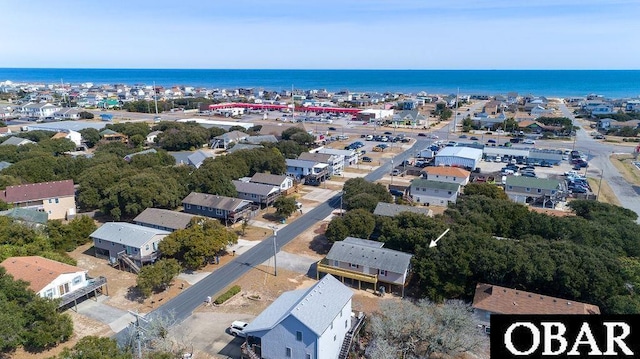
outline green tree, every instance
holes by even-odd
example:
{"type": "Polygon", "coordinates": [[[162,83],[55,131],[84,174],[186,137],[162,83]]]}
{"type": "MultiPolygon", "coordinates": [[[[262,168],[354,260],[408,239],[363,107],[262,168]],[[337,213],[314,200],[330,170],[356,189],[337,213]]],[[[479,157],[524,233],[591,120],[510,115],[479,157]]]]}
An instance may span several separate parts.
{"type": "Polygon", "coordinates": [[[502,188],[493,184],[483,183],[468,183],[464,188],[464,192],[465,196],[482,195],[495,199],[501,199],[505,200],[509,198],[508,197],[502,188]]]}
{"type": "Polygon", "coordinates": [[[325,236],[329,242],[333,243],[337,241],[340,241],[344,239],[349,236],[350,232],[349,228],[346,225],[343,219],[344,218],[336,217],[331,220],[331,221],[327,227],[325,234],[325,236]]]}
{"type": "Polygon", "coordinates": [[[25,318],[27,323],[23,336],[24,340],[23,345],[28,350],[38,351],[56,346],[60,343],[68,340],[73,333],[73,323],[70,317],[66,314],[59,313],[57,302],[49,299],[42,298],[34,294],[33,299],[26,305],[25,312],[25,318]]]}
{"type": "Polygon", "coordinates": [[[142,267],[136,280],[137,286],[143,296],[148,297],[154,292],[160,292],[166,289],[180,272],[182,268],[176,259],[169,258],[159,260],[154,264],[142,267]]]}
{"type": "MultiPolygon", "coordinates": [[[[372,183],[367,181],[363,178],[359,177],[360,178],[353,178],[346,181],[343,187],[344,194],[342,198],[347,209],[358,208],[354,205],[358,204],[357,200],[352,203],[352,201],[357,196],[364,193],[367,193],[373,196],[380,202],[392,203],[391,202],[393,198],[384,185],[377,183],[372,183]],[[351,207],[353,203],[354,207],[351,207]]],[[[369,202],[369,206],[367,209],[371,208],[369,202]]]]}
{"type": "Polygon", "coordinates": [[[129,138],[129,142],[132,146],[136,148],[140,147],[145,143],[146,139],[145,137],[144,137],[140,134],[135,134],[129,138]]]}
{"type": "Polygon", "coordinates": [[[186,229],[178,230],[165,237],[159,245],[159,248],[163,255],[176,259],[182,263],[185,267],[193,269],[199,269],[225,249],[229,245],[237,243],[237,234],[228,230],[216,220],[209,219],[197,218],[192,219],[190,226],[186,229]]]}
{"type": "Polygon", "coordinates": [[[276,199],[273,205],[276,209],[276,215],[282,218],[287,218],[291,216],[296,210],[296,200],[292,197],[281,196],[276,199]]]}
{"type": "Polygon", "coordinates": [[[87,147],[92,148],[100,141],[100,135],[98,130],[93,128],[87,128],[79,131],[81,135],[83,140],[87,146],[87,147]]]}
{"type": "Polygon", "coordinates": [[[90,336],[86,336],[78,340],[79,341],[71,348],[64,348],[62,352],[53,359],[133,359],[132,354],[123,350],[118,347],[117,342],[113,339],[105,337],[90,336]]]}
{"type": "Polygon", "coordinates": [[[94,114],[90,112],[86,111],[82,111],[78,114],[81,120],[82,119],[89,119],[89,120],[94,118],[94,114]]]}

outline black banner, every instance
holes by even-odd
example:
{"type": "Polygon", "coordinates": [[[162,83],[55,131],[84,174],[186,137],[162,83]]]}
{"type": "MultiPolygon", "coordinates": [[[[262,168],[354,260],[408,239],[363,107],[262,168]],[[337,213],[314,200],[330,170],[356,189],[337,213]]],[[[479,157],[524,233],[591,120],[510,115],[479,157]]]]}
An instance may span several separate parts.
{"type": "Polygon", "coordinates": [[[491,358],[503,359],[516,358],[640,358],[640,315],[501,315],[496,314],[490,316],[491,348],[491,358]]]}

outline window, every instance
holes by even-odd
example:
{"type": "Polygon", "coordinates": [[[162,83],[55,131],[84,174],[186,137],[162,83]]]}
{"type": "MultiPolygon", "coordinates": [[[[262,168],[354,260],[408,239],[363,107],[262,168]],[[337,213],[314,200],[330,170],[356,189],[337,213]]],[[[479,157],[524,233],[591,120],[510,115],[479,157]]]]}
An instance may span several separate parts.
{"type": "Polygon", "coordinates": [[[223,215],[223,210],[219,209],[216,209],[216,215],[223,215]]]}
{"type": "Polygon", "coordinates": [[[285,349],[285,353],[286,357],[291,357],[292,355],[292,349],[290,347],[286,347],[285,349]]]}
{"type": "Polygon", "coordinates": [[[348,326],[348,320],[345,320],[345,328],[349,327],[348,326]]]}
{"type": "Polygon", "coordinates": [[[537,189],[537,193],[541,193],[543,191],[541,189],[537,189]]]}
{"type": "Polygon", "coordinates": [[[333,321],[330,326],[331,331],[333,328],[333,321]]]}
{"type": "Polygon", "coordinates": [[[451,195],[452,195],[452,191],[448,191],[448,194],[451,195]]]}
{"type": "Polygon", "coordinates": [[[337,337],[335,334],[333,339],[335,340],[333,341],[336,341],[337,337]]]}
{"type": "Polygon", "coordinates": [[[56,205],[58,202],[59,204],[59,200],[57,197],[55,200],[56,205]]]}
{"type": "Polygon", "coordinates": [[[509,187],[508,185],[508,189],[511,190],[514,188],[510,185],[509,187]]]}
{"type": "Polygon", "coordinates": [[[201,208],[202,207],[198,205],[197,207],[196,205],[196,209],[200,210],[201,208]]]}
{"type": "Polygon", "coordinates": [[[209,207],[208,208],[209,211],[213,211],[213,208],[209,207]]]}
{"type": "Polygon", "coordinates": [[[98,243],[102,243],[102,240],[100,239],[98,239],[98,243]]]}
{"type": "Polygon", "coordinates": [[[73,282],[74,285],[76,285],[80,283],[82,279],[82,277],[81,276],[78,276],[74,277],[72,282],[73,282]]]}
{"type": "Polygon", "coordinates": [[[387,272],[388,271],[379,269],[378,271],[378,275],[383,276],[387,276],[387,272]]]}
{"type": "Polygon", "coordinates": [[[296,340],[298,341],[302,341],[302,338],[303,336],[301,331],[297,331],[296,334],[296,340]]]}
{"type": "Polygon", "coordinates": [[[350,262],[350,267],[353,268],[359,268],[359,265],[351,263],[350,262]]]}
{"type": "Polygon", "coordinates": [[[191,205],[189,204],[185,204],[185,208],[188,209],[192,208],[191,207],[191,205]]]}
{"type": "Polygon", "coordinates": [[[311,359],[311,354],[307,353],[305,357],[307,359],[311,359]]]}
{"type": "Polygon", "coordinates": [[[525,188],[526,193],[527,192],[530,192],[531,189],[529,188],[525,188]]]}
{"type": "Polygon", "coordinates": [[[49,199],[48,202],[49,203],[51,204],[52,203],[52,199],[49,199]]]}
{"type": "Polygon", "coordinates": [[[145,247],[145,251],[146,249],[148,252],[149,248],[149,246],[148,243],[145,247]]]}

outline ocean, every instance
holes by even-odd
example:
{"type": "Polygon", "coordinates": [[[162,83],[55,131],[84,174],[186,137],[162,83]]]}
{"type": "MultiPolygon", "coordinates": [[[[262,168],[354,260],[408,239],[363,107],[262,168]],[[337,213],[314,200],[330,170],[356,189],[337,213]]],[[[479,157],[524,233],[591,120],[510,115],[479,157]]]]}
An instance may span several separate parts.
{"type": "Polygon", "coordinates": [[[516,92],[520,95],[532,94],[553,97],[585,96],[593,93],[610,98],[638,98],[640,94],[640,70],[281,70],[165,69],[72,69],[0,68],[0,82],[5,81],[36,83],[66,83],[77,84],[89,82],[95,84],[138,84],[170,86],[179,85],[212,88],[251,88],[277,91],[295,89],[325,89],[331,92],[346,90],[353,92],[387,92],[445,94],[459,93],[463,95],[495,95],[516,92]]]}

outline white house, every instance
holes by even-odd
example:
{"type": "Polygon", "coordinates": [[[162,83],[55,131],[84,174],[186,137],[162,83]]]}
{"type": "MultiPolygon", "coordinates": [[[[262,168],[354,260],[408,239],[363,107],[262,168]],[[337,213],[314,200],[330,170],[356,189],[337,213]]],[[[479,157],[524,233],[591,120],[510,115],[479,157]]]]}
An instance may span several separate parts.
{"type": "Polygon", "coordinates": [[[256,173],[251,177],[250,182],[254,183],[274,186],[278,187],[281,193],[286,193],[295,186],[291,177],[284,175],[276,175],[265,173],[256,173]]]}
{"type": "Polygon", "coordinates": [[[460,185],[456,183],[441,182],[423,179],[415,179],[411,181],[410,191],[410,195],[413,200],[418,203],[430,206],[447,206],[449,202],[454,203],[457,201],[457,197],[460,191],[460,185]]]}
{"type": "Polygon", "coordinates": [[[359,159],[359,152],[355,150],[348,150],[321,147],[311,150],[311,152],[341,156],[343,156],[343,166],[353,166],[357,164],[359,159]]]}
{"type": "Polygon", "coordinates": [[[285,292],[243,329],[247,339],[242,346],[243,354],[250,357],[267,358],[326,359],[337,359],[347,333],[351,330],[352,290],[347,287],[332,276],[328,274],[310,288],[285,292]]]}
{"type": "Polygon", "coordinates": [[[431,167],[426,167],[422,172],[427,180],[435,181],[440,182],[455,183],[464,186],[469,182],[470,172],[461,168],[456,167],[435,166],[431,167]]]}
{"type": "Polygon", "coordinates": [[[36,292],[39,296],[52,299],[61,297],[66,294],[87,286],[87,270],[38,256],[27,256],[25,257],[10,257],[3,261],[0,265],[5,268],[7,273],[14,277],[17,280],[23,280],[29,283],[29,288],[36,292]]]}
{"type": "Polygon", "coordinates": [[[344,167],[344,157],[340,155],[327,154],[323,153],[309,152],[302,152],[298,157],[299,160],[314,161],[327,164],[328,166],[328,175],[341,175],[344,167]]]}
{"type": "Polygon", "coordinates": [[[162,131],[151,131],[146,137],[146,138],[145,142],[148,144],[154,144],[156,139],[158,136],[158,135],[162,133],[162,131]]]}
{"type": "Polygon", "coordinates": [[[300,179],[312,175],[321,175],[323,171],[327,172],[328,165],[324,163],[320,163],[315,161],[310,161],[294,159],[286,159],[287,171],[287,176],[290,176],[296,179],[300,179]]]}
{"type": "Polygon", "coordinates": [[[61,107],[48,103],[27,103],[26,105],[22,106],[20,110],[23,116],[42,119],[49,117],[54,117],[55,113],[61,110],[61,107]]]}
{"type": "Polygon", "coordinates": [[[80,110],[79,110],[75,108],[63,108],[58,111],[54,113],[54,118],[57,120],[76,120],[80,119],[80,110]]]}

